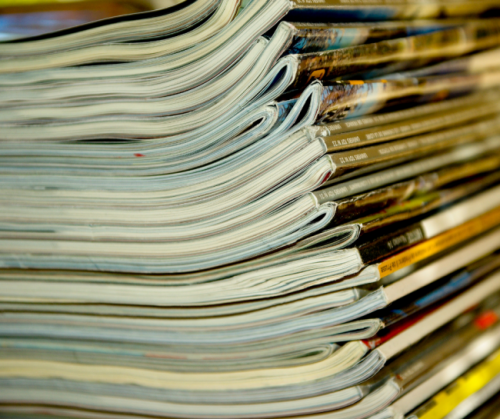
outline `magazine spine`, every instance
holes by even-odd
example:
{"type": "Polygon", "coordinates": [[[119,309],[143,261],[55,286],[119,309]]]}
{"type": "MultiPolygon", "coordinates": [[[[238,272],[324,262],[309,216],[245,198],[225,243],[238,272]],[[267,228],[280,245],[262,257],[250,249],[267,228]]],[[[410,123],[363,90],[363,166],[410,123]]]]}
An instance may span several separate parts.
{"type": "Polygon", "coordinates": [[[424,241],[427,239],[423,225],[419,222],[411,226],[392,234],[388,234],[360,246],[358,248],[363,263],[369,264],[390,256],[398,252],[416,244],[424,241]]]}

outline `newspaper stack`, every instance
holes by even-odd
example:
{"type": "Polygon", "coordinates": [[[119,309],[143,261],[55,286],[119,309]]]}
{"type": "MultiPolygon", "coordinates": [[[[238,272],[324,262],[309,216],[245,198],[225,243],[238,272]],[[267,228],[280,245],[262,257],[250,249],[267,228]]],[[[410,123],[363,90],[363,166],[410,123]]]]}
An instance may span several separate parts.
{"type": "Polygon", "coordinates": [[[499,3],[487,0],[324,2],[276,0],[197,0],[161,4],[159,9],[124,15],[50,33],[0,43],[0,310],[0,410],[2,417],[149,418],[442,418],[487,417],[498,408],[500,381],[500,33],[499,3]]]}

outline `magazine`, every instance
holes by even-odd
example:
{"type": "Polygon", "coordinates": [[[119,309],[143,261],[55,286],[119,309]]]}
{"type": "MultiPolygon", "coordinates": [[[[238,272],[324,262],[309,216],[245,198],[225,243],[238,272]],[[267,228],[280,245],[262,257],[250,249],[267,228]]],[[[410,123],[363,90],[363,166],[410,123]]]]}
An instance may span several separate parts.
{"type": "MultiPolygon", "coordinates": [[[[458,354],[449,358],[441,368],[437,368],[430,374],[428,378],[419,385],[409,391],[387,408],[370,417],[372,419],[388,419],[399,418],[408,413],[424,401],[432,396],[442,388],[465,373],[477,363],[481,366],[493,367],[495,364],[489,365],[487,361],[492,359],[488,356],[493,352],[492,356],[495,357],[495,351],[498,347],[498,337],[499,333],[498,326],[486,333],[483,337],[478,339],[467,346],[465,350],[458,354]]],[[[449,403],[438,404],[432,403],[435,408],[438,406],[444,408],[450,407],[449,403]]],[[[489,381],[489,377],[486,373],[483,379],[478,382],[489,381]]],[[[446,393],[440,393],[444,397],[446,393]]]]}
{"type": "MultiPolygon", "coordinates": [[[[75,26],[59,30],[33,28],[32,37],[20,27],[18,39],[0,40],[0,413],[18,419],[47,419],[54,416],[87,419],[163,418],[234,419],[276,418],[347,419],[422,417],[462,418],[493,409],[485,405],[500,388],[496,351],[500,348],[500,18],[498,0],[171,0],[146,1],[127,13],[125,0],[102,20],[82,24],[81,13],[75,13],[75,26]],[[480,368],[482,379],[469,379],[480,368]]],[[[37,0],[21,0],[18,10],[80,10],[84,4],[39,5],[37,0]]],[[[0,32],[13,21],[0,16],[0,32]]]]}
{"type": "MultiPolygon", "coordinates": [[[[161,404],[155,406],[165,412],[189,411],[191,415],[205,417],[198,408],[210,408],[210,412],[247,417],[256,414],[263,417],[269,417],[300,412],[304,409],[311,413],[326,403],[332,409],[337,409],[351,404],[361,397],[358,388],[352,387],[323,394],[300,399],[300,403],[293,399],[249,405],[242,402],[235,404],[213,404],[214,398],[209,402],[193,404],[192,397],[205,386],[203,379],[208,379],[210,374],[181,375],[170,372],[148,372],[144,375],[139,369],[120,367],[121,375],[128,383],[132,382],[140,387],[151,387],[165,390],[171,388],[177,396],[185,390],[191,394],[190,404],[180,403],[177,398],[175,406],[163,399],[161,404]],[[150,381],[154,375],[155,381],[150,381]],[[189,378],[197,379],[191,382],[189,378]]],[[[401,351],[455,318],[467,308],[472,307],[499,290],[498,274],[488,278],[462,295],[443,305],[420,320],[408,325],[394,337],[381,344],[373,353],[377,353],[386,361],[394,357],[401,351]]],[[[9,375],[10,368],[14,368],[18,377],[47,378],[47,371],[53,378],[57,370],[57,378],[82,382],[81,373],[91,371],[95,381],[112,384],[125,384],[122,379],[111,380],[115,375],[104,377],[94,366],[43,360],[10,360],[2,362],[1,374],[5,377],[9,375]],[[21,374],[21,365],[26,367],[26,374],[21,374]]],[[[216,373],[218,377],[217,382],[210,379],[207,396],[217,397],[217,389],[223,390],[224,398],[230,394],[238,400],[238,389],[247,388],[242,395],[247,401],[250,395],[258,395],[258,389],[269,396],[270,392],[262,387],[262,374],[266,374],[266,384],[270,387],[278,386],[285,377],[279,377],[280,369],[272,369],[267,372],[256,371],[216,373]],[[259,376],[258,380],[252,380],[251,376],[259,376]],[[225,385],[230,385],[230,391],[225,385]],[[227,384],[223,378],[227,377],[227,384]]],[[[311,391],[315,388],[314,383],[321,382],[321,377],[327,377],[331,387],[335,382],[332,378],[338,373],[354,365],[351,360],[345,359],[341,354],[349,353],[350,358],[360,356],[359,352],[355,352],[356,345],[345,345],[325,361],[310,366],[296,367],[294,373],[290,375],[293,369],[286,369],[286,386],[293,388],[294,381],[298,381],[303,392],[308,390],[303,378],[297,374],[300,367],[312,381],[311,391]]],[[[394,381],[389,381],[365,398],[361,403],[346,408],[347,412],[365,410],[374,397],[385,402],[381,405],[377,403],[378,408],[384,407],[400,392],[399,387],[394,381]],[[389,394],[384,392],[383,388],[390,389],[389,394]]],[[[68,397],[72,392],[56,393],[58,397],[68,397]]],[[[132,402],[127,406],[134,411],[138,411],[132,402]]],[[[98,403],[106,401],[108,396],[101,394],[102,398],[98,403]]],[[[53,392],[45,392],[48,397],[56,397],[53,392]]],[[[341,410],[334,414],[339,416],[346,412],[341,410]]],[[[275,390],[272,395],[277,398],[279,393],[275,390]]],[[[153,401],[143,401],[153,407],[153,401]]],[[[291,393],[285,393],[287,398],[293,397],[291,393]]],[[[115,367],[106,367],[110,373],[115,367]]],[[[353,377],[352,370],[346,377],[353,377]]],[[[8,393],[8,397],[12,397],[12,393],[8,393]]]]}
{"type": "Polygon", "coordinates": [[[139,3],[134,1],[118,2],[113,0],[101,1],[98,5],[90,1],[67,2],[27,1],[14,1],[2,1],[2,29],[0,40],[5,42],[2,46],[2,54],[46,53],[60,48],[64,49],[77,46],[108,42],[127,42],[176,34],[199,24],[214,12],[221,0],[200,0],[193,4],[177,0],[144,1],[139,3]],[[5,41],[11,42],[10,47],[5,41]]]}

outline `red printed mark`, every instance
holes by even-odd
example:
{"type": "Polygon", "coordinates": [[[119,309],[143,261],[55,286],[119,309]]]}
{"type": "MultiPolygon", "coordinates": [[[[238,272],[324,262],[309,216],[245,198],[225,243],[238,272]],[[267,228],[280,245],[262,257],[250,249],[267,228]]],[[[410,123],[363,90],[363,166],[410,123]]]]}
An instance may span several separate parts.
{"type": "Polygon", "coordinates": [[[474,322],[477,327],[482,330],[487,329],[498,321],[498,317],[497,314],[493,311],[487,311],[476,318],[475,322],[474,322]]]}

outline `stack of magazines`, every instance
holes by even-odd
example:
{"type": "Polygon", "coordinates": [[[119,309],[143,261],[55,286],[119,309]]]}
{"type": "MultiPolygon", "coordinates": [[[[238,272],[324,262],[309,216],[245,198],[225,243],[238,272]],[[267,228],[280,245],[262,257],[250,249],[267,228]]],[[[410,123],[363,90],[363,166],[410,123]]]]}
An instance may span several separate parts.
{"type": "Polygon", "coordinates": [[[79,418],[83,419],[180,418],[211,419],[298,418],[339,419],[494,419],[500,410],[500,2],[496,0],[165,0],[153,2],[79,3],[6,7],[0,53],[0,417],[16,419],[79,418]],[[74,19],[43,26],[43,17],[65,12],[74,19]]]}

